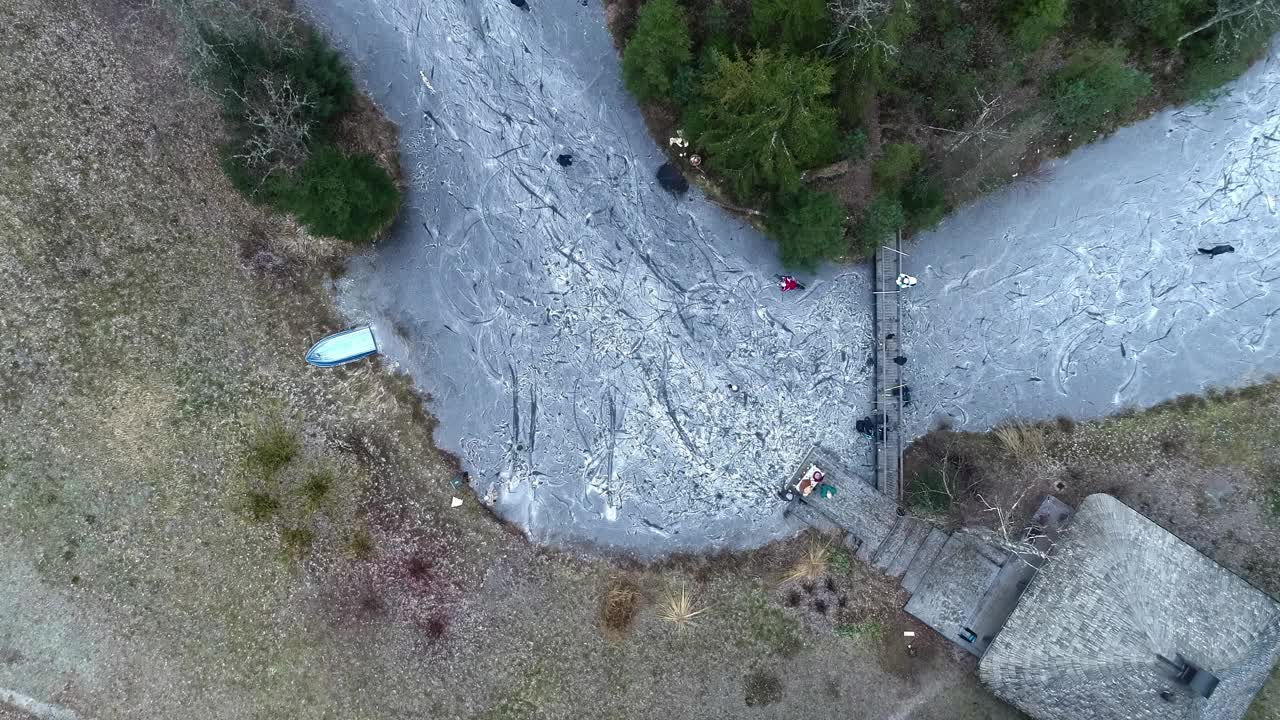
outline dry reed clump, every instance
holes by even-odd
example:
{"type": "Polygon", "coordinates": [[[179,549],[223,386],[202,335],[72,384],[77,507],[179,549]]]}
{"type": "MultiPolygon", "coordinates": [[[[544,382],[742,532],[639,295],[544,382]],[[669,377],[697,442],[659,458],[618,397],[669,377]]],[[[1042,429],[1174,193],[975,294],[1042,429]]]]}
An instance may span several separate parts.
{"type": "Polygon", "coordinates": [[[640,606],[641,596],[639,589],[629,580],[614,577],[610,579],[601,600],[601,623],[606,632],[619,636],[626,633],[632,624],[640,606]]]}
{"type": "Polygon", "coordinates": [[[993,432],[1000,444],[1014,461],[1029,462],[1044,457],[1046,452],[1044,431],[1040,427],[1017,422],[995,428],[993,432]]]}
{"type": "Polygon", "coordinates": [[[664,598],[662,606],[658,613],[659,617],[680,627],[686,627],[695,623],[696,618],[706,612],[708,608],[704,607],[699,607],[686,586],[682,585],[678,591],[669,591],[664,598]]]}
{"type": "Polygon", "coordinates": [[[825,575],[827,571],[831,555],[828,545],[810,544],[803,557],[794,565],[790,569],[783,578],[783,583],[792,582],[812,582],[825,575]]]}

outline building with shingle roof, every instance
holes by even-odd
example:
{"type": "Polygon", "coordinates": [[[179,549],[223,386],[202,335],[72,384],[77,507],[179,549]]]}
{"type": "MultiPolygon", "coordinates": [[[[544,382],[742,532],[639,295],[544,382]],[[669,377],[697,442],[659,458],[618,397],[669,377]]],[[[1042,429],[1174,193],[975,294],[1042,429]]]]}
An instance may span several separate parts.
{"type": "Polygon", "coordinates": [[[1113,497],[1097,494],[1088,497],[981,660],[980,677],[998,696],[1039,720],[1240,720],[1280,657],[1280,603],[1113,497]]]}

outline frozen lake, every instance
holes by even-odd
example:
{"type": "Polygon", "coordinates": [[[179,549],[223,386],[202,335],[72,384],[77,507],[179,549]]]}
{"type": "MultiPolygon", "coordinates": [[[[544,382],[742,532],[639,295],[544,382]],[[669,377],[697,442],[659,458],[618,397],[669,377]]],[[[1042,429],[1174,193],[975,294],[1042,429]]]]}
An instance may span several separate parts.
{"type": "Polygon", "coordinates": [[[913,435],[924,432],[939,418],[948,417],[959,427],[983,429],[1011,416],[1042,418],[1063,414],[1082,419],[1107,414],[1125,406],[1147,406],[1180,394],[1254,381],[1280,369],[1280,342],[1273,324],[1280,305],[1280,66],[1274,52],[1237,83],[1234,91],[1213,106],[1169,110],[1046,166],[1042,181],[1018,185],[954,214],[914,244],[908,266],[922,279],[904,304],[904,331],[916,401],[907,418],[913,435]],[[1212,257],[1199,254],[1197,248],[1232,245],[1236,252],[1212,257]]]}
{"type": "MultiPolygon", "coordinates": [[[[758,545],[791,532],[770,492],[815,441],[864,463],[869,449],[852,426],[870,407],[870,295],[865,268],[829,268],[808,280],[807,292],[778,293],[773,244],[694,193],[679,202],[656,186],[652,175],[663,159],[620,81],[617,57],[596,1],[531,1],[527,12],[506,1],[306,0],[308,11],[350,52],[360,80],[400,126],[412,186],[399,232],[376,253],[353,264],[339,291],[350,316],[375,322],[391,356],[431,395],[439,445],[460,455],[477,491],[541,542],[605,545],[642,554],[758,545]]],[[[1032,416],[1105,413],[1114,400],[1144,403],[1280,366],[1268,328],[1280,298],[1266,296],[1280,265],[1275,208],[1280,73],[1274,60],[1253,70],[1236,94],[1215,109],[1166,114],[1053,165],[1047,182],[1011,190],[955,215],[911,249],[910,267],[923,281],[908,300],[908,336],[917,405],[910,419],[917,433],[942,414],[977,428],[1013,413],[1032,416]],[[1195,256],[1195,245],[1232,242],[1239,252],[1210,260],[1195,256]]]]}

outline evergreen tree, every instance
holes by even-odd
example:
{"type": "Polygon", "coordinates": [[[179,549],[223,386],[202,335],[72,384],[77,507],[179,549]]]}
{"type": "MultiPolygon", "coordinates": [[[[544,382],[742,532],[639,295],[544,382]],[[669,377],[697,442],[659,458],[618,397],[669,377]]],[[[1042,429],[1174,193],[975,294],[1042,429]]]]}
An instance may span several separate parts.
{"type": "Polygon", "coordinates": [[[711,71],[702,88],[703,99],[692,127],[698,128],[694,141],[704,149],[719,175],[728,179],[734,190],[743,199],[755,199],[764,194],[792,192],[798,189],[801,170],[833,160],[840,146],[835,110],[831,101],[832,67],[821,61],[762,49],[749,59],[731,59],[718,53],[713,55],[711,71]]]}
{"type": "Polygon", "coordinates": [[[669,97],[676,74],[692,60],[692,43],[685,11],[675,0],[650,0],[640,7],[636,30],[626,46],[623,57],[623,76],[629,90],[642,102],[669,97]]]}

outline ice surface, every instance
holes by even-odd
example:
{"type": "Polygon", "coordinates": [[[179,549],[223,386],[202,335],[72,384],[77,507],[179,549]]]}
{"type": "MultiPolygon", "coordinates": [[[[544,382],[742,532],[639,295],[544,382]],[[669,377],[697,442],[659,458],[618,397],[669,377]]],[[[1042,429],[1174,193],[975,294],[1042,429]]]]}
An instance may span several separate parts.
{"type": "Polygon", "coordinates": [[[868,403],[870,318],[867,271],[836,268],[807,280],[808,290],[779,293],[773,243],[693,193],[680,201],[658,187],[654,175],[663,160],[624,88],[599,3],[531,3],[528,13],[506,2],[311,3],[309,7],[358,63],[358,76],[401,126],[411,175],[410,207],[396,237],[366,262],[356,263],[340,289],[350,313],[377,324],[384,352],[411,371],[441,421],[437,441],[460,455],[477,491],[541,541],[617,545],[642,553],[759,544],[790,531],[772,494],[812,444],[820,442],[864,464],[869,448],[852,427],[868,403]],[[565,152],[575,158],[568,168],[555,162],[565,152]]]}
{"type": "MultiPolygon", "coordinates": [[[[353,318],[376,323],[384,353],[410,371],[441,421],[436,441],[461,457],[477,491],[542,542],[609,545],[642,554],[758,545],[792,530],[771,493],[815,441],[864,466],[869,448],[852,427],[870,408],[870,292],[865,268],[830,268],[806,280],[808,291],[780,294],[773,244],[695,193],[678,201],[655,185],[654,174],[663,159],[624,88],[599,2],[531,1],[527,12],[504,0],[305,0],[304,7],[351,53],[361,82],[400,125],[412,185],[396,236],[353,266],[339,288],[341,301],[353,318]],[[568,168],[555,161],[564,152],[575,158],[568,168]]],[[[1056,394],[1059,388],[1093,395],[1102,382],[1081,382],[1082,374],[1128,375],[1128,355],[1107,356],[1077,313],[1127,339],[1146,374],[1125,387],[1133,399],[1158,399],[1211,379],[1232,379],[1268,346],[1265,295],[1241,306],[1258,338],[1237,327],[1211,358],[1156,375],[1161,343],[1177,355],[1198,331],[1218,302],[1234,305],[1269,283],[1275,221],[1265,200],[1239,184],[1214,196],[1228,153],[1244,162],[1246,144],[1276,106],[1274,65],[1254,74],[1218,121],[1198,110],[1156,119],[1107,150],[1090,149],[1059,166],[1046,184],[1015,190],[959,214],[913,251],[911,271],[922,279],[910,298],[912,377],[921,376],[917,430],[936,413],[968,411],[971,425],[996,420],[1012,407],[1038,415],[1085,408],[1056,394]],[[1189,256],[1193,242],[1246,232],[1273,234],[1234,241],[1242,252],[1210,260],[1189,256]],[[1178,154],[1181,142],[1220,143],[1203,167],[1192,156],[1147,159],[1136,142],[1178,154]],[[1159,252],[1163,268],[1118,290],[1114,278],[1159,252]],[[1253,219],[1194,229],[1216,210],[1223,223],[1233,206],[1253,219]],[[1156,317],[1130,305],[1154,282],[1156,317]],[[1018,304],[1005,296],[1014,280],[1040,288],[1018,304]],[[1146,224],[1148,214],[1180,236],[1176,241],[1146,224]],[[1176,309],[1178,330],[1157,343],[1176,309]],[[1092,227],[1087,238],[1068,228],[1072,221],[1092,227]],[[1175,210],[1129,208],[1158,202],[1175,210]],[[1174,300],[1203,305],[1200,316],[1174,300]],[[1039,390],[1023,376],[1044,374],[1039,390]]],[[[1275,171],[1263,157],[1272,140],[1258,140],[1253,158],[1275,171]]]]}
{"type": "Polygon", "coordinates": [[[958,426],[980,430],[1009,417],[1099,416],[1126,406],[1147,406],[1176,395],[1256,380],[1280,368],[1280,343],[1273,322],[1280,308],[1280,62],[1274,51],[1212,108],[1191,107],[1167,111],[1048,165],[1041,180],[1022,183],[955,214],[915,243],[905,267],[922,281],[904,300],[904,338],[914,401],[907,418],[909,435],[920,434],[939,418],[948,417],[958,426]],[[1196,250],[1229,243],[1237,252],[1210,258],[1196,250]]]}

